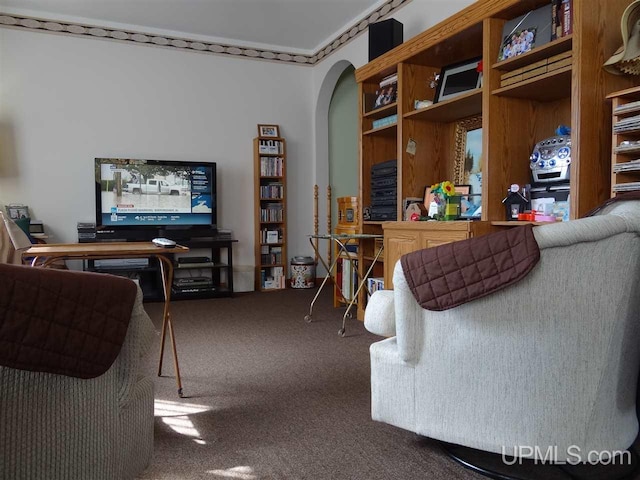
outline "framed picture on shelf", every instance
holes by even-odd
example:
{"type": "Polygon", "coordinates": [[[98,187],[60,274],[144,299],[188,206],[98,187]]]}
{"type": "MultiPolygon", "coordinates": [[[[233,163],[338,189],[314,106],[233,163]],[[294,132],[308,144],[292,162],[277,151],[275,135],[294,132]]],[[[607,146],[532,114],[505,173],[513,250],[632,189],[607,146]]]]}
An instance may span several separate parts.
{"type": "Polygon", "coordinates": [[[482,191],[482,117],[480,115],[464,119],[456,123],[455,128],[454,176],[452,181],[457,185],[469,185],[470,187],[468,194],[477,195],[481,195],[482,191]]]}
{"type": "Polygon", "coordinates": [[[476,58],[443,67],[438,79],[434,101],[434,103],[454,98],[462,94],[480,87],[482,82],[482,77],[480,64],[481,56],[476,58]]]}
{"type": "Polygon", "coordinates": [[[397,83],[393,83],[382,88],[375,93],[378,93],[373,106],[373,110],[396,102],[397,96],[397,83]]]}
{"type": "Polygon", "coordinates": [[[504,25],[502,35],[502,41],[498,61],[505,60],[530,51],[535,47],[538,47],[547,43],[551,40],[552,28],[552,6],[549,2],[548,4],[514,19],[507,21],[504,25]]]}
{"type": "Polygon", "coordinates": [[[262,137],[267,137],[278,138],[279,136],[279,129],[278,125],[258,125],[259,136],[262,137]]]}
{"type": "Polygon", "coordinates": [[[10,204],[6,206],[6,210],[9,218],[14,220],[24,218],[29,218],[29,207],[25,205],[17,204],[10,204]]]}

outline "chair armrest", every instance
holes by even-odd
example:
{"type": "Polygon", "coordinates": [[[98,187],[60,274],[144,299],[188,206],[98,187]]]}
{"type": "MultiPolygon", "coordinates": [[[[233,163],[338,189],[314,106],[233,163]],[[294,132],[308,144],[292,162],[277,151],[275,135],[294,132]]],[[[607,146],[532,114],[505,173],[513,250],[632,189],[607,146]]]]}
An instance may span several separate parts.
{"type": "Polygon", "coordinates": [[[117,369],[117,376],[119,387],[119,392],[118,397],[120,405],[125,405],[130,401],[134,386],[138,381],[140,376],[144,374],[142,371],[142,358],[150,349],[157,334],[151,320],[145,310],[142,301],[143,295],[139,284],[137,294],[132,311],[128,330],[121,350],[116,360],[114,365],[117,369]]]}
{"type": "Polygon", "coordinates": [[[370,298],[365,311],[365,328],[372,333],[388,337],[397,336],[398,357],[405,362],[416,362],[420,354],[418,346],[424,333],[423,321],[421,321],[422,309],[413,296],[408,286],[400,261],[395,264],[393,280],[394,284],[394,290],[383,290],[375,292],[370,298]]]}
{"type": "Polygon", "coordinates": [[[365,328],[370,332],[380,336],[391,337],[396,335],[396,331],[394,299],[394,292],[391,290],[377,290],[369,299],[365,312],[364,320],[365,328]]]}

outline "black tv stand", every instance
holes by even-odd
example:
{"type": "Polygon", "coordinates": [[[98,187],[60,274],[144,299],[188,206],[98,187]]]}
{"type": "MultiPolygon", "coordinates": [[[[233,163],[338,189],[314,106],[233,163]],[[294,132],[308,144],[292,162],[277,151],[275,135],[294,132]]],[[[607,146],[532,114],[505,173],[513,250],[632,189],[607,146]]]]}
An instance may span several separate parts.
{"type": "MultiPolygon", "coordinates": [[[[236,241],[229,234],[211,235],[213,230],[199,230],[203,233],[207,232],[209,236],[181,238],[170,234],[178,230],[148,230],[144,233],[132,231],[114,232],[96,236],[96,242],[125,241],[148,241],[155,237],[164,236],[175,240],[181,245],[189,247],[191,251],[176,258],[172,258],[174,265],[174,279],[171,296],[172,300],[228,297],[233,295],[233,265],[232,246],[236,241]]],[[[159,265],[156,259],[150,259],[136,263],[130,259],[104,262],[90,260],[86,262],[85,269],[91,271],[114,274],[138,280],[143,291],[145,301],[163,301],[162,279],[159,265]]],[[[189,230],[179,230],[185,232],[189,230]]]]}

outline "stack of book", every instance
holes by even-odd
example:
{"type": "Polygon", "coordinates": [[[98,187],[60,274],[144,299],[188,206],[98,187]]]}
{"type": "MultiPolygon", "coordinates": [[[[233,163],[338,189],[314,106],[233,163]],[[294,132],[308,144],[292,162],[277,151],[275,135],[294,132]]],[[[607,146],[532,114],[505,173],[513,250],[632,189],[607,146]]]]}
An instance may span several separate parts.
{"type": "Polygon", "coordinates": [[[273,267],[268,270],[262,269],[261,272],[261,282],[262,288],[266,290],[271,289],[280,289],[285,288],[285,284],[286,278],[284,274],[284,267],[273,267]]]}

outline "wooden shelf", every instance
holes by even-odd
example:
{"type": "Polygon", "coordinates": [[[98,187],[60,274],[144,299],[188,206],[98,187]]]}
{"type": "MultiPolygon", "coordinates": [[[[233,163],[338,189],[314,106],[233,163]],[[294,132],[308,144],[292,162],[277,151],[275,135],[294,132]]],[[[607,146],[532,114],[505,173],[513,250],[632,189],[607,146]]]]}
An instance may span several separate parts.
{"type": "Polygon", "coordinates": [[[363,133],[363,135],[370,136],[376,136],[374,135],[394,137],[397,135],[397,123],[395,124],[389,125],[374,129],[369,130],[363,133]]]}
{"type": "Polygon", "coordinates": [[[372,119],[377,119],[386,117],[395,114],[397,111],[397,104],[395,101],[394,103],[369,111],[363,114],[363,118],[372,119]]]}
{"type": "Polygon", "coordinates": [[[482,89],[478,89],[473,91],[465,93],[453,99],[448,100],[404,114],[403,117],[409,120],[420,120],[436,122],[453,122],[468,117],[480,114],[482,111],[482,89]]]}
{"type": "Polygon", "coordinates": [[[570,96],[571,92],[571,84],[572,66],[567,66],[523,81],[515,84],[493,90],[492,95],[516,98],[523,98],[547,102],[564,98],[570,96]]]}
{"type": "Polygon", "coordinates": [[[566,36],[552,41],[540,47],[536,47],[529,52],[493,64],[491,68],[502,71],[511,71],[523,67],[552,56],[572,50],[572,45],[573,35],[566,36]]]}

